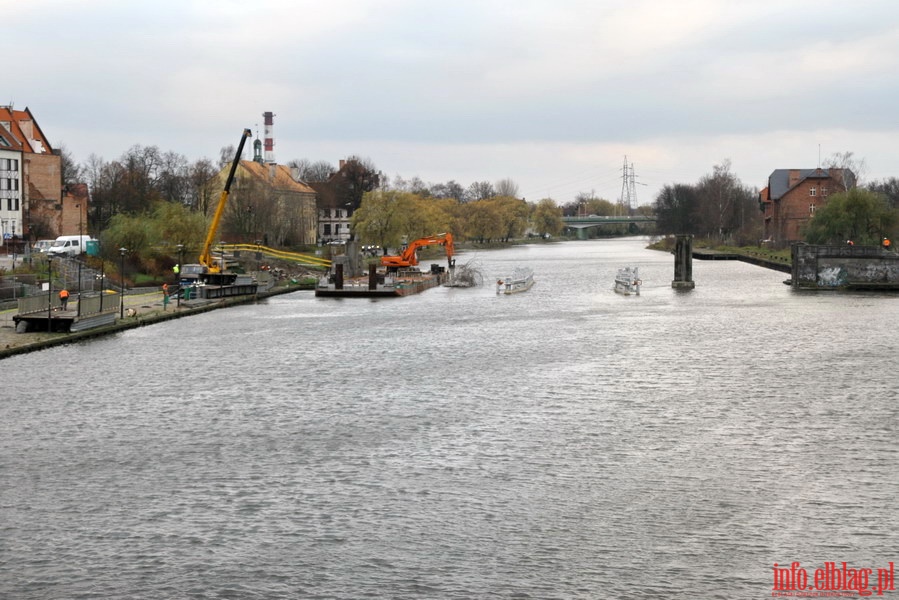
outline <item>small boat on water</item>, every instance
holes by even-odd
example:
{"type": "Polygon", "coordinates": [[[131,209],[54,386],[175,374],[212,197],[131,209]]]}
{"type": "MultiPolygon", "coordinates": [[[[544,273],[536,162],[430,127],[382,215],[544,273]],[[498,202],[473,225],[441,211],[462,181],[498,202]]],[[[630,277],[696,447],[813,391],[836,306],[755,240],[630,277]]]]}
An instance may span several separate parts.
{"type": "Polygon", "coordinates": [[[620,293],[624,295],[628,295],[632,294],[639,295],[642,282],[639,277],[638,267],[626,267],[618,270],[615,279],[615,284],[614,288],[615,292],[620,293]]]}
{"type": "Polygon", "coordinates": [[[524,268],[519,268],[514,270],[511,276],[497,280],[497,294],[510,294],[527,291],[534,285],[533,273],[530,269],[524,268]]]}

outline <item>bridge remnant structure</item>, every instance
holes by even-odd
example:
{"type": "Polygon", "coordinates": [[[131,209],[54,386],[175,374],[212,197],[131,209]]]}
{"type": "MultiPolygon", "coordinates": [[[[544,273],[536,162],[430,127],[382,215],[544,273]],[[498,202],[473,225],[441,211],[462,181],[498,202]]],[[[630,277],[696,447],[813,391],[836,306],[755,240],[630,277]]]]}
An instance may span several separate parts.
{"type": "Polygon", "coordinates": [[[673,288],[690,290],[695,288],[695,283],[692,279],[692,235],[680,234],[676,236],[674,253],[675,257],[673,288]]]}
{"type": "Polygon", "coordinates": [[[793,244],[791,248],[792,269],[791,274],[791,284],[794,289],[836,290],[843,289],[887,290],[899,290],[899,254],[883,249],[878,246],[859,246],[855,245],[825,246],[801,244],[793,244]]]}

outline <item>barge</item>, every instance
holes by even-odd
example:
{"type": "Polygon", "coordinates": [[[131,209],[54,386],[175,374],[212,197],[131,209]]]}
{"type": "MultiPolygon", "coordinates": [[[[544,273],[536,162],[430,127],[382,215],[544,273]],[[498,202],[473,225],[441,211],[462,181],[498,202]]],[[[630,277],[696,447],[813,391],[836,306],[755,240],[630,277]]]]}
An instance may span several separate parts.
{"type": "Polygon", "coordinates": [[[367,276],[351,278],[343,278],[340,270],[321,277],[316,285],[315,292],[315,297],[366,297],[370,298],[385,297],[397,297],[417,294],[434,287],[440,286],[448,280],[448,276],[445,270],[437,265],[432,265],[431,272],[423,272],[416,269],[402,270],[392,273],[379,273],[372,269],[367,276]]]}

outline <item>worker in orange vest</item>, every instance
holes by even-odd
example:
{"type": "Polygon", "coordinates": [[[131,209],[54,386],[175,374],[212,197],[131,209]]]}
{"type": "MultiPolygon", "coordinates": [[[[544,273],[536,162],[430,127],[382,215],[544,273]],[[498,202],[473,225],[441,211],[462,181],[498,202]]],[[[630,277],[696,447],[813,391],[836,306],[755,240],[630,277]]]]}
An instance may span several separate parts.
{"type": "Polygon", "coordinates": [[[883,248],[886,250],[890,250],[891,243],[889,239],[885,237],[883,239],[883,248]]]}
{"type": "Polygon", "coordinates": [[[62,310],[67,310],[67,302],[69,297],[69,293],[66,289],[62,289],[59,293],[59,297],[61,305],[62,310]]]}

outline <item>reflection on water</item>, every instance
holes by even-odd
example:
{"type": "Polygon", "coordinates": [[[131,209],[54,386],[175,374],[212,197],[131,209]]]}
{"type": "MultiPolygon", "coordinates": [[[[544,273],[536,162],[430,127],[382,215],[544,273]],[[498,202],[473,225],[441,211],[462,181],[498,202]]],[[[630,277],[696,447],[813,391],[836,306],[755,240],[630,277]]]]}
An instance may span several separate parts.
{"type": "Polygon", "coordinates": [[[694,262],[695,291],[672,291],[673,258],[635,239],[537,245],[458,256],[459,263],[476,259],[488,283],[522,265],[533,269],[538,284],[527,293],[498,297],[492,284],[476,289],[443,288],[402,299],[319,299],[302,292],[2,361],[5,398],[0,404],[0,598],[472,598],[492,596],[530,598],[756,598],[771,594],[773,564],[799,561],[812,570],[834,560],[874,568],[896,558],[899,518],[896,508],[897,416],[893,371],[898,310],[895,296],[871,294],[799,294],[782,284],[784,274],[736,262],[694,262]],[[640,266],[641,296],[620,296],[611,290],[620,266],[640,266]]]}

